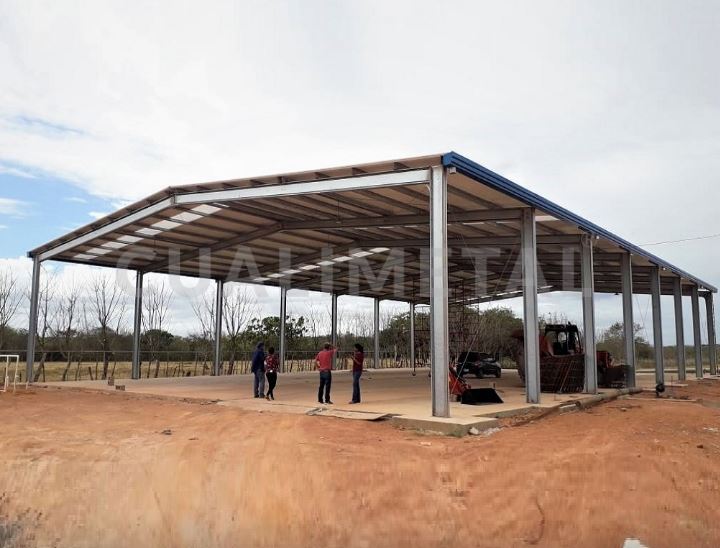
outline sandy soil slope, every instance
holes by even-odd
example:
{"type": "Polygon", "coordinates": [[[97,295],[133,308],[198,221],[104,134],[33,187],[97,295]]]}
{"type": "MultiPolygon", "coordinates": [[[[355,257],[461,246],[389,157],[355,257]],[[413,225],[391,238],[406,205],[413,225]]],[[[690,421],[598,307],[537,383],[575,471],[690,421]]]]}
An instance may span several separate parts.
{"type": "Polygon", "coordinates": [[[675,390],[675,396],[701,398],[703,402],[663,401],[642,397],[620,400],[582,412],[552,416],[484,436],[455,439],[397,430],[387,424],[272,413],[245,412],[232,408],[118,393],[104,394],[63,389],[40,389],[0,395],[0,545],[15,546],[308,546],[312,547],[481,546],[621,546],[626,537],[637,537],[650,547],[720,545],[720,409],[711,406],[720,401],[720,380],[675,390]]]}

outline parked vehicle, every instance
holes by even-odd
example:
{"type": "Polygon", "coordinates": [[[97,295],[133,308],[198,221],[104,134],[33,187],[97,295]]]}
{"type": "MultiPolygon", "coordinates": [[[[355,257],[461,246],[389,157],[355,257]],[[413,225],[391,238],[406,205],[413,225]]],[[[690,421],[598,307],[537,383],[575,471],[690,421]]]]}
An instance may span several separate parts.
{"type": "Polygon", "coordinates": [[[464,351],[459,356],[456,365],[456,369],[461,377],[469,374],[473,374],[478,378],[491,377],[500,378],[502,369],[495,357],[487,353],[472,351],[464,351]]]}

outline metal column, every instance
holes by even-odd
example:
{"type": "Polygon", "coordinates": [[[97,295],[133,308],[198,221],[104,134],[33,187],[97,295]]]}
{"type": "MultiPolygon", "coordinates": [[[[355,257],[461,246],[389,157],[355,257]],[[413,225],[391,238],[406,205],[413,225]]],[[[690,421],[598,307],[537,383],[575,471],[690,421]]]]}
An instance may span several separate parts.
{"type": "Polygon", "coordinates": [[[220,375],[222,359],[222,339],[223,317],[223,304],[224,282],[221,280],[216,280],[216,287],[215,314],[214,339],[214,352],[213,375],[218,376],[220,375]]]}
{"type": "Polygon", "coordinates": [[[380,347],[380,299],[375,297],[374,302],[374,311],[373,315],[374,335],[374,367],[379,368],[381,364],[380,347]]]}
{"type": "Polygon", "coordinates": [[[409,359],[414,375],[415,369],[416,360],[415,339],[415,303],[411,302],[409,308],[409,359]]]}
{"type": "Polygon", "coordinates": [[[657,384],[664,383],[664,360],[662,331],[661,298],[660,269],[658,266],[653,266],[650,275],[650,281],[652,301],[653,329],[653,339],[655,358],[655,375],[657,384]]]}
{"type": "Polygon", "coordinates": [[[631,255],[625,252],[622,256],[621,270],[622,286],[623,320],[625,354],[625,360],[627,367],[627,386],[631,388],[636,386],[636,357],[633,308],[633,291],[631,255]]]}
{"type": "Polygon", "coordinates": [[[33,382],[33,374],[37,331],[38,315],[38,309],[40,285],[40,281],[41,263],[38,257],[34,257],[32,274],[29,319],[27,346],[26,382],[29,383],[33,382]]]}
{"type": "Polygon", "coordinates": [[[448,375],[449,353],[448,300],[448,261],[447,230],[447,175],[446,168],[442,166],[433,166],[430,190],[430,290],[431,356],[432,416],[449,417],[449,392],[448,375]]]}
{"type": "Polygon", "coordinates": [[[144,273],[138,270],[136,274],[135,295],[134,307],[133,330],[133,347],[132,356],[131,379],[139,379],[141,375],[140,368],[140,344],[142,324],[142,308],[143,286],[144,273]]]}
{"type": "Polygon", "coordinates": [[[686,380],[686,366],[685,343],[682,302],[682,281],[680,277],[673,279],[674,308],[676,333],[676,351],[678,375],[679,380],[686,380]]]}
{"type": "Polygon", "coordinates": [[[694,285],[691,288],[692,317],[693,321],[694,348],[695,356],[695,374],[698,379],[703,378],[702,350],[699,302],[698,286],[694,285]]]}
{"type": "Polygon", "coordinates": [[[585,361],[585,387],[587,393],[596,394],[598,390],[596,346],[595,337],[594,292],[593,242],[591,235],[584,235],[581,240],[581,268],[582,290],[583,325],[585,361]]]}
{"type": "Polygon", "coordinates": [[[280,292],[280,308],[279,345],[278,354],[279,362],[279,368],[280,372],[285,372],[286,341],[286,328],[287,306],[287,287],[281,285],[280,292]]]}
{"type": "Polygon", "coordinates": [[[537,289],[537,261],[535,211],[531,207],[523,210],[521,220],[521,242],[522,276],[524,315],[524,361],[526,385],[526,398],[528,403],[540,403],[539,333],[538,320],[537,289]]]}
{"type": "MultiPolygon", "coordinates": [[[[331,343],[333,347],[337,347],[337,334],[338,312],[338,296],[336,293],[332,293],[331,298],[331,343]]],[[[333,368],[336,364],[336,353],[333,357],[333,368]]]]}
{"type": "Polygon", "coordinates": [[[706,306],[706,315],[708,334],[709,360],[710,372],[711,375],[717,375],[717,358],[716,339],[715,318],[713,296],[712,292],[708,292],[704,295],[706,306]]]}

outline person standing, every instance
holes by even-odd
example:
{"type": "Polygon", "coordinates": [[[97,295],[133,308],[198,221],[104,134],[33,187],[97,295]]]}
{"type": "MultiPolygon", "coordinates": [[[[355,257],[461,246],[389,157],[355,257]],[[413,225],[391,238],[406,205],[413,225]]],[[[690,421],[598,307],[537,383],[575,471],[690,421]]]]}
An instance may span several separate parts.
{"type": "Polygon", "coordinates": [[[330,399],[330,395],[332,376],[333,357],[338,350],[329,343],[325,343],[323,349],[317,355],[315,359],[316,363],[316,367],[319,371],[320,380],[318,392],[318,403],[333,404],[330,399]]]}
{"type": "Polygon", "coordinates": [[[265,359],[265,367],[268,384],[268,389],[266,395],[266,399],[270,400],[274,400],[274,388],[276,385],[279,366],[279,359],[275,351],[274,347],[269,347],[267,355],[265,359]]]}
{"type": "Polygon", "coordinates": [[[363,371],[364,357],[364,350],[361,344],[357,343],[354,346],[355,350],[352,357],[352,367],[353,387],[352,398],[349,404],[356,404],[361,402],[360,389],[360,380],[363,371]]]}
{"type": "Polygon", "coordinates": [[[258,343],[252,357],[251,364],[251,371],[254,376],[253,386],[254,390],[254,397],[257,398],[264,397],[265,371],[265,361],[264,342],[258,342],[258,343]]]}

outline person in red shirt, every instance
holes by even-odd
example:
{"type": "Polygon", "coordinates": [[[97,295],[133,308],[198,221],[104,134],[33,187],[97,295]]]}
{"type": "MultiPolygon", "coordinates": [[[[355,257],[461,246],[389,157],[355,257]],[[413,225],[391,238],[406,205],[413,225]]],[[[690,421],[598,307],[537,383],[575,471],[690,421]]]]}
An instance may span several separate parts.
{"type": "Polygon", "coordinates": [[[360,380],[363,371],[364,357],[364,348],[358,343],[354,344],[355,350],[352,357],[353,363],[352,367],[353,387],[352,398],[349,404],[355,404],[360,403],[361,399],[360,394],[360,380]]]}
{"type": "Polygon", "coordinates": [[[268,390],[265,398],[269,400],[274,400],[274,388],[276,384],[279,365],[279,359],[273,347],[268,348],[268,354],[265,359],[265,369],[268,382],[268,390]]]}
{"type": "Polygon", "coordinates": [[[334,403],[330,399],[330,395],[332,376],[333,357],[338,350],[329,343],[325,343],[324,349],[319,352],[315,359],[316,363],[316,367],[319,371],[320,381],[318,392],[318,402],[322,404],[330,404],[334,403]],[[324,401],[323,398],[323,391],[324,393],[324,401]]]}

